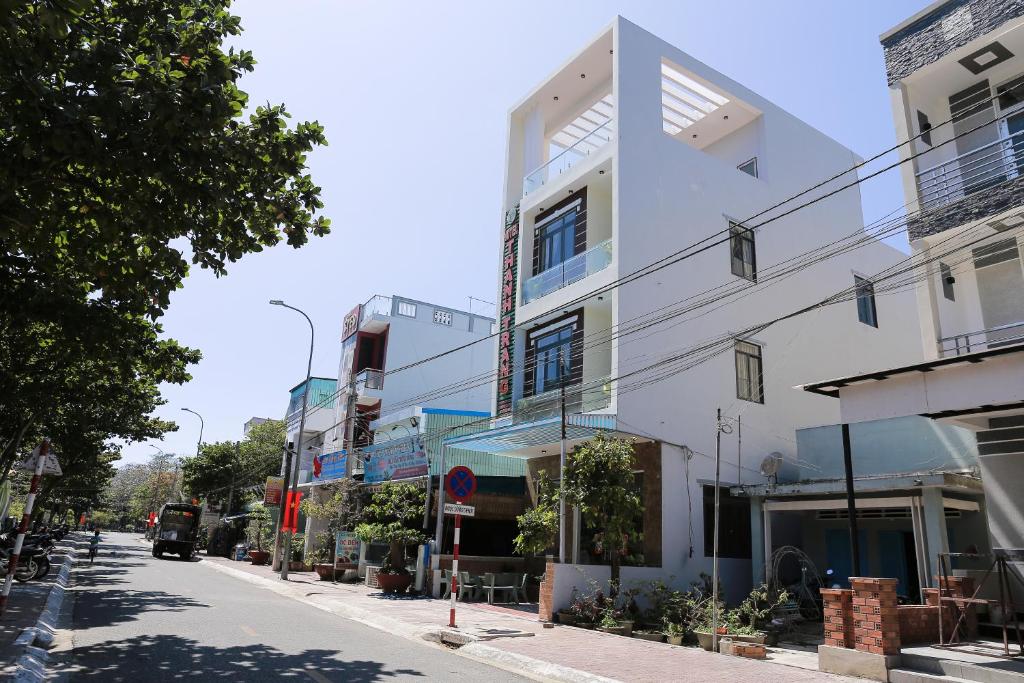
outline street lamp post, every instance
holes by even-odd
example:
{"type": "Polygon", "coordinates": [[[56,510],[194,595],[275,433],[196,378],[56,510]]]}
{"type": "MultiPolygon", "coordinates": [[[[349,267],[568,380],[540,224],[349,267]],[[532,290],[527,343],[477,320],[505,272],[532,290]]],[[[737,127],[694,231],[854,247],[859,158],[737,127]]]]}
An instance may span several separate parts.
{"type": "MultiPolygon", "coordinates": [[[[297,490],[297,479],[301,456],[303,452],[303,440],[310,380],[315,337],[314,325],[308,315],[298,308],[286,304],[281,300],[269,300],[270,305],[281,306],[295,311],[303,316],[309,325],[310,331],[310,345],[306,377],[303,390],[301,412],[295,462],[292,468],[292,472],[285,472],[286,478],[291,479],[293,491],[297,490]]],[[[282,532],[279,528],[278,536],[281,558],[280,580],[288,580],[288,560],[292,535],[290,530],[282,532]]],[[[282,501],[281,518],[283,523],[285,512],[285,501],[282,501]]]]}
{"type": "Polygon", "coordinates": [[[200,428],[199,437],[197,443],[197,448],[196,455],[199,456],[202,441],[202,437],[204,428],[204,421],[202,416],[197,412],[186,407],[184,407],[180,410],[196,415],[200,420],[200,428]]]}

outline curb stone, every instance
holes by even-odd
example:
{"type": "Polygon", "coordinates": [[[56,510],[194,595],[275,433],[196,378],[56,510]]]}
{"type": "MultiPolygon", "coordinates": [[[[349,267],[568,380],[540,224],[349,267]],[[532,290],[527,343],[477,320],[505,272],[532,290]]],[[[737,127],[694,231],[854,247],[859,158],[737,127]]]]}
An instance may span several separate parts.
{"type": "MultiPolygon", "coordinates": [[[[254,585],[268,588],[278,594],[304,603],[327,612],[358,622],[375,629],[411,640],[425,640],[437,643],[454,641],[453,632],[446,628],[424,628],[347,605],[328,605],[306,596],[300,596],[288,590],[290,586],[210,561],[201,564],[254,585]]],[[[463,633],[458,633],[466,643],[452,652],[457,655],[538,680],[571,683],[618,683],[615,680],[515,653],[506,652],[483,644],[476,637],[463,633]]]]}
{"type": "Polygon", "coordinates": [[[47,679],[46,668],[50,658],[46,648],[52,644],[57,629],[65,599],[69,592],[71,571],[76,555],[76,548],[69,544],[66,549],[64,561],[61,566],[57,578],[51,588],[44,608],[35,625],[25,629],[15,643],[24,646],[25,650],[16,662],[13,680],[17,683],[37,683],[47,679]]]}

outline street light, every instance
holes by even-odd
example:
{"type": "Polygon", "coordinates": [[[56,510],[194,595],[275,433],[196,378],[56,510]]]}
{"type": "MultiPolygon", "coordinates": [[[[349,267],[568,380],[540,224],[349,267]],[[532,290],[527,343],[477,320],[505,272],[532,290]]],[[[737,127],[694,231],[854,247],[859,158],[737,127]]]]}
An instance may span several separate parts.
{"type": "Polygon", "coordinates": [[[199,455],[202,441],[202,437],[204,428],[204,421],[201,415],[197,412],[186,407],[184,407],[180,410],[196,415],[200,420],[201,425],[200,429],[199,438],[197,442],[197,449],[196,454],[199,455]]]}
{"type": "MultiPolygon", "coordinates": [[[[285,303],[281,300],[270,300],[269,304],[290,309],[302,315],[306,320],[310,329],[310,346],[306,377],[303,390],[300,421],[296,452],[296,462],[291,472],[286,473],[280,519],[283,525],[286,508],[284,503],[287,499],[287,494],[289,487],[289,482],[294,476],[295,481],[291,483],[291,488],[297,489],[297,478],[299,467],[299,461],[303,452],[303,441],[307,404],[311,374],[311,367],[314,347],[315,333],[313,323],[307,314],[301,310],[285,303]]],[[[291,530],[283,532],[279,531],[277,545],[281,555],[281,563],[280,576],[281,580],[288,580],[288,552],[291,546],[291,530]]]]}

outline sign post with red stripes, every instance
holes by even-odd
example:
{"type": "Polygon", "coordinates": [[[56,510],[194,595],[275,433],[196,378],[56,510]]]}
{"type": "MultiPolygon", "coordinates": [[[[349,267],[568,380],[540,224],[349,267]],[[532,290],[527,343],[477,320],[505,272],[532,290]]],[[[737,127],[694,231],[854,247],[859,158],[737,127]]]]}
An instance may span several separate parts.
{"type": "Polygon", "coordinates": [[[463,504],[466,500],[470,499],[477,489],[477,481],[475,476],[469,468],[464,466],[456,466],[449,471],[445,480],[445,491],[457,503],[444,505],[443,514],[454,514],[455,518],[450,603],[449,627],[456,628],[455,612],[458,589],[458,568],[461,527],[461,519],[463,514],[474,515],[475,508],[463,504]]]}
{"type": "Polygon", "coordinates": [[[44,439],[37,449],[35,464],[32,478],[21,521],[13,550],[9,558],[7,572],[0,597],[0,616],[4,613],[16,569],[19,562],[21,551],[28,528],[31,515],[43,471],[49,457],[49,439],[44,439]]]}

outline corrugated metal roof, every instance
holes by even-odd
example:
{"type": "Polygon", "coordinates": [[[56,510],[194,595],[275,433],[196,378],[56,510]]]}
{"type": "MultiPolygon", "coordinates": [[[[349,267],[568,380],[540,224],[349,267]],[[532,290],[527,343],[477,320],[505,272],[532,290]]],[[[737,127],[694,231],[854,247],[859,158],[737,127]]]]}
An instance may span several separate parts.
{"type": "MultiPolygon", "coordinates": [[[[430,474],[440,476],[440,458],[442,442],[444,439],[477,433],[488,429],[489,421],[476,415],[458,414],[443,412],[424,412],[424,431],[434,435],[424,440],[424,445],[430,457],[430,474]]],[[[478,476],[522,477],[526,475],[526,465],[523,459],[450,447],[445,454],[445,470],[457,465],[467,466],[478,476]]]]}

